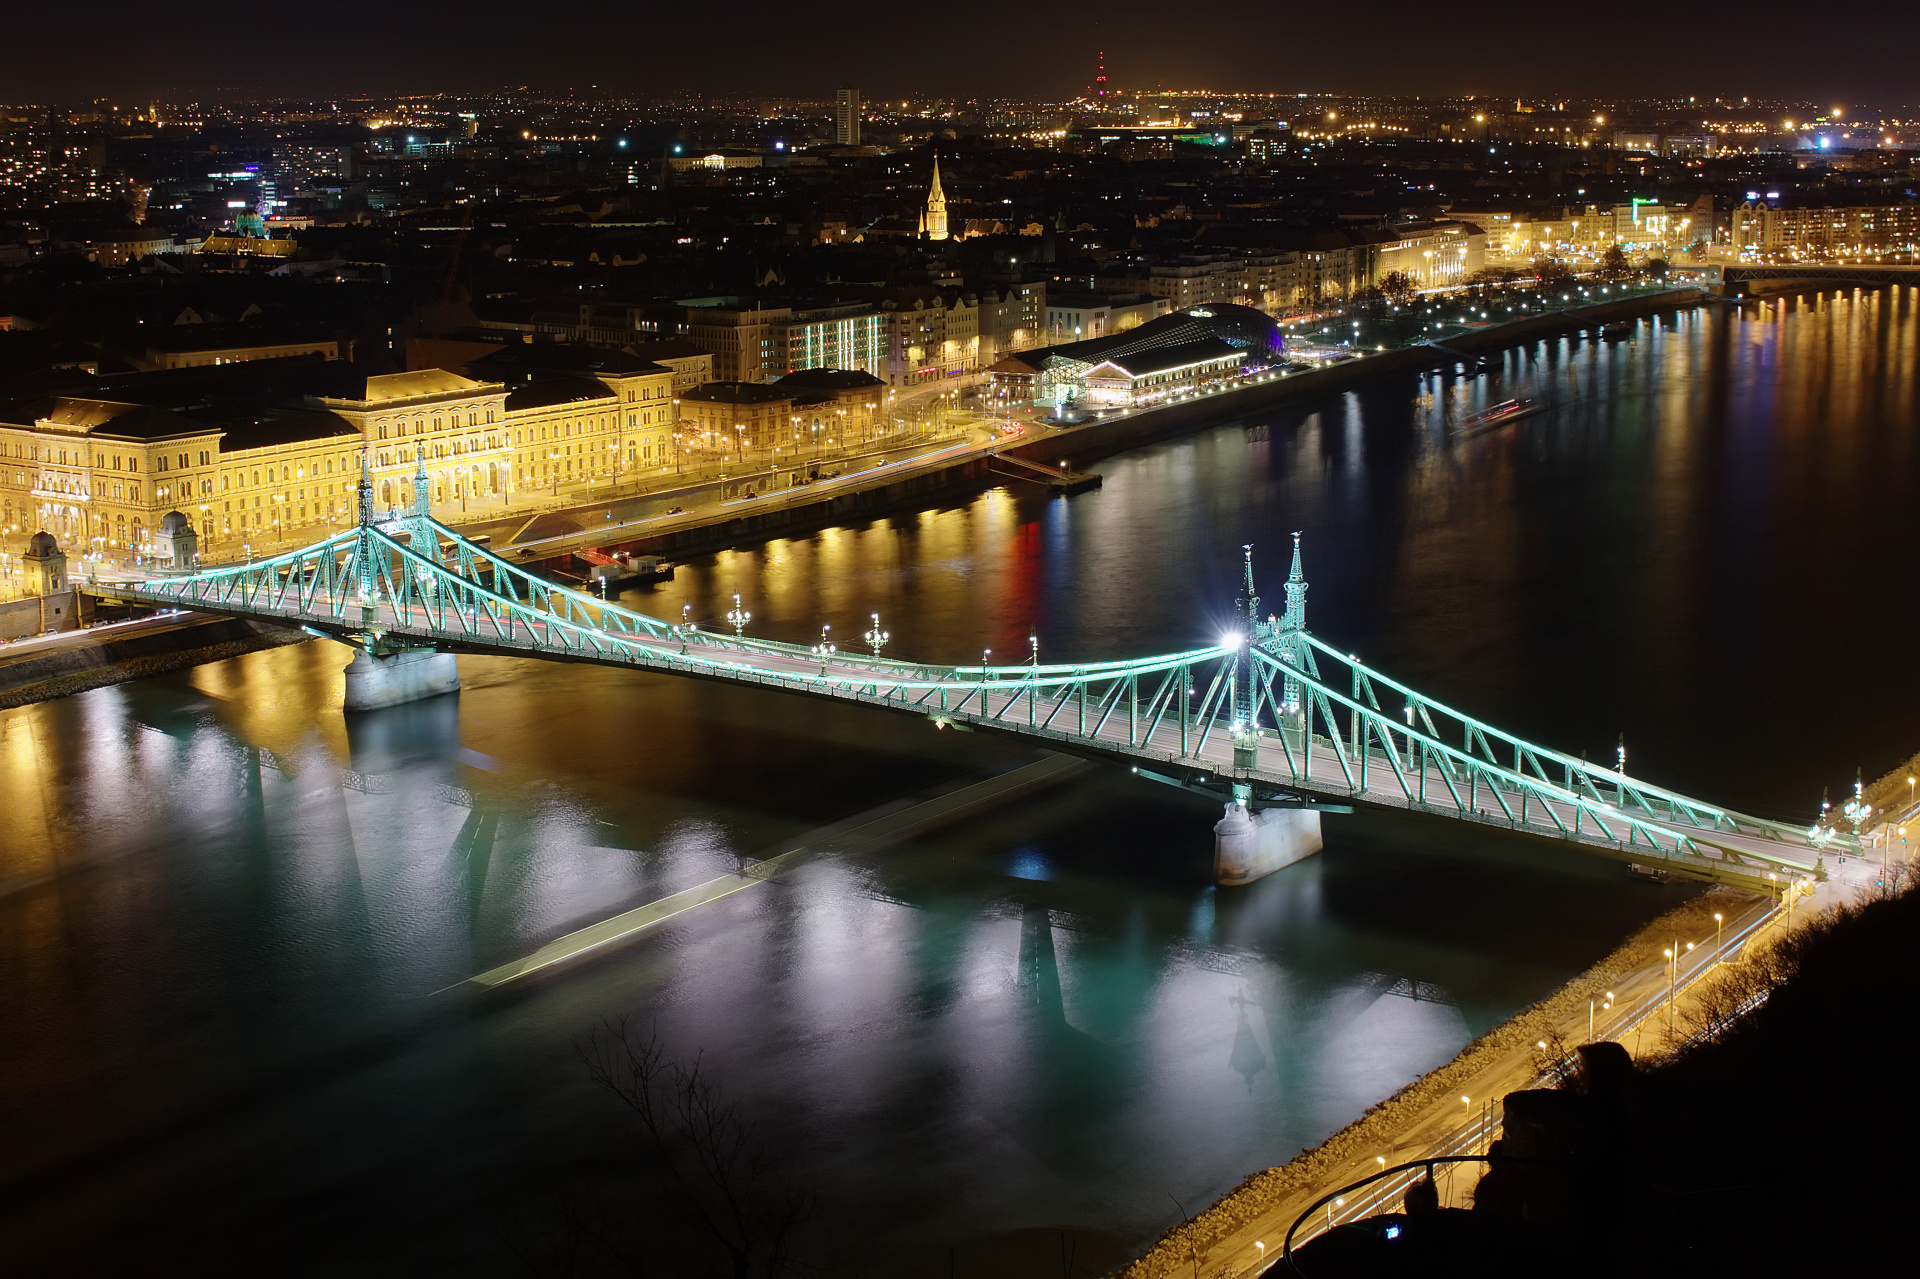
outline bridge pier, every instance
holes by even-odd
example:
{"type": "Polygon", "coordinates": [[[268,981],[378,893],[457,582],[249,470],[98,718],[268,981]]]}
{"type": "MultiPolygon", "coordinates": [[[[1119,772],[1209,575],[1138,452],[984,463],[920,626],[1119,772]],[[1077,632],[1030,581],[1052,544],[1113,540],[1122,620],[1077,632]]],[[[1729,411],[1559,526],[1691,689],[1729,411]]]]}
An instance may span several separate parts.
{"type": "Polygon", "coordinates": [[[430,649],[416,649],[375,653],[363,648],[357,650],[345,673],[344,710],[352,712],[380,709],[458,691],[460,684],[455,655],[430,649]]]}
{"type": "Polygon", "coordinates": [[[1323,846],[1320,811],[1310,809],[1270,808],[1251,813],[1245,803],[1238,799],[1226,805],[1224,817],[1214,826],[1215,842],[1214,881],[1220,886],[1236,886],[1248,884],[1319,851],[1323,846]]]}

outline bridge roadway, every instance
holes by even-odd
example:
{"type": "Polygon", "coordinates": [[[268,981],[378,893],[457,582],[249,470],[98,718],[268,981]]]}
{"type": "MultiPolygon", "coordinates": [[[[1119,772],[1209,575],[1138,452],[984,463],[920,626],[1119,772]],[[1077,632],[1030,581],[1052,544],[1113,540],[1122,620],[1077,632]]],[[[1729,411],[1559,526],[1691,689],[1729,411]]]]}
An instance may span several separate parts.
{"type": "Polygon", "coordinates": [[[1820,843],[1793,828],[1746,818],[1544,750],[1477,724],[1354,663],[1354,696],[1344,695],[1318,674],[1312,651],[1335,653],[1317,640],[1295,644],[1290,664],[1273,626],[1255,624],[1265,638],[1131,661],[1045,666],[947,667],[835,652],[672,625],[533,578],[474,547],[459,552],[464,576],[385,537],[388,566],[374,595],[353,584],[353,533],[278,560],[184,575],[95,577],[86,589],[112,599],[284,622],[383,652],[429,649],[587,662],[765,687],[925,716],[938,725],[1009,733],[1042,741],[1057,749],[1125,764],[1149,778],[1263,806],[1343,809],[1356,804],[1430,814],[1548,838],[1646,867],[1766,892],[1823,875],[1820,843]],[[1375,681],[1408,699],[1405,725],[1372,706],[1375,681]],[[1464,748],[1442,741],[1430,713],[1465,720],[1464,748]],[[1274,684],[1290,681],[1306,712],[1280,713],[1274,684]],[[1268,725],[1242,737],[1236,763],[1233,724],[1261,720],[1264,688],[1268,725]],[[1513,747],[1514,768],[1496,763],[1489,736],[1513,747]],[[1542,759],[1566,774],[1552,783],[1542,759]]]}

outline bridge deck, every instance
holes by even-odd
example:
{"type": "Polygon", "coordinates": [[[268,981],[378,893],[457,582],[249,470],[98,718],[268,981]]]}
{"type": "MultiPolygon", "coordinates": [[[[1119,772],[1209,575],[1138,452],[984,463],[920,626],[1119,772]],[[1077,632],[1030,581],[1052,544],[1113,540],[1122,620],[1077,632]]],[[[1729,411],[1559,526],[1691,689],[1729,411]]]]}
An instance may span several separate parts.
{"type": "Polygon", "coordinates": [[[378,632],[387,643],[596,663],[772,687],[1045,740],[1057,748],[1150,768],[1180,782],[1206,779],[1260,783],[1312,802],[1368,805],[1438,815],[1553,839],[1615,858],[1695,877],[1766,891],[1815,873],[1817,850],[1785,843],[1775,833],[1674,821],[1649,824],[1648,815],[1568,793],[1558,797],[1535,786],[1501,785],[1483,772],[1418,753],[1410,736],[1398,766],[1379,745],[1361,753],[1317,735],[1306,755],[1285,748],[1272,728],[1261,737],[1257,768],[1235,772],[1231,739],[1218,705],[1181,724],[1150,714],[1114,713],[1120,702],[1090,706],[1083,682],[1077,695],[1018,667],[978,673],[966,684],[939,685],[928,672],[954,673],[952,668],[925,668],[843,654],[816,655],[804,649],[692,630],[683,637],[607,632],[562,619],[505,618],[481,608],[443,608],[436,626],[418,604],[404,611],[385,598],[369,609],[360,600],[325,594],[275,605],[256,594],[243,604],[182,596],[164,579],[94,587],[126,599],[281,620],[339,636],[378,632]],[[1670,836],[1671,848],[1651,842],[1646,834],[1670,836]]]}

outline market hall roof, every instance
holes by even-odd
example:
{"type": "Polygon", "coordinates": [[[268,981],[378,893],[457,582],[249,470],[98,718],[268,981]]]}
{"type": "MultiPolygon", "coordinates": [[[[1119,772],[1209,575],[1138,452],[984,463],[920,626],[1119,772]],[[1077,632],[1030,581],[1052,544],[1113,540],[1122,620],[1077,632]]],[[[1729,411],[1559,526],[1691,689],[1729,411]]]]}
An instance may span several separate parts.
{"type": "Polygon", "coordinates": [[[1100,368],[1110,366],[1134,378],[1230,359],[1243,358],[1244,351],[1216,338],[1205,339],[1169,346],[1154,347],[1128,354],[1107,357],[1089,369],[1087,376],[1096,376],[1100,368]]]}

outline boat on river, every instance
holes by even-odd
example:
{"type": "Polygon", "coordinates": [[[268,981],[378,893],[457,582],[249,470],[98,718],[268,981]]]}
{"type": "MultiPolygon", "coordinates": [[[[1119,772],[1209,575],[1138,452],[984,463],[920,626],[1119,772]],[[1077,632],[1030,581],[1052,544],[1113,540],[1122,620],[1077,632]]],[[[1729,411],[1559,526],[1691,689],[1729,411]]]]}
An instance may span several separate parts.
{"type": "Polygon", "coordinates": [[[1537,412],[1546,406],[1534,398],[1519,398],[1500,402],[1463,418],[1454,425],[1455,433],[1464,437],[1494,430],[1537,412]]]}

